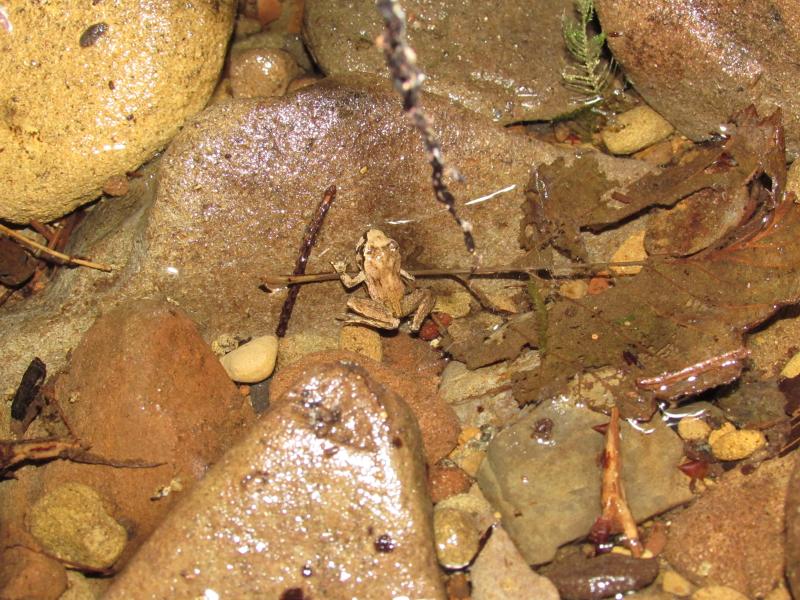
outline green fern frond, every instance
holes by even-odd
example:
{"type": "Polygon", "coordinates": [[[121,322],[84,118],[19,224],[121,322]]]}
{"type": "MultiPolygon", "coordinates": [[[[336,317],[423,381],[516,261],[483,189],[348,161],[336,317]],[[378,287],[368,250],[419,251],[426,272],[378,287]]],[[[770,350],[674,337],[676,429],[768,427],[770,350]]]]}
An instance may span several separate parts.
{"type": "Polygon", "coordinates": [[[586,103],[594,103],[602,100],[603,93],[610,83],[615,69],[615,61],[603,62],[602,57],[603,48],[606,40],[605,32],[594,35],[589,35],[589,26],[595,15],[594,0],[575,0],[575,11],[578,17],[577,21],[566,16],[562,20],[562,33],[567,49],[574,59],[574,64],[565,66],[561,73],[565,86],[581,94],[589,97],[586,103]]]}

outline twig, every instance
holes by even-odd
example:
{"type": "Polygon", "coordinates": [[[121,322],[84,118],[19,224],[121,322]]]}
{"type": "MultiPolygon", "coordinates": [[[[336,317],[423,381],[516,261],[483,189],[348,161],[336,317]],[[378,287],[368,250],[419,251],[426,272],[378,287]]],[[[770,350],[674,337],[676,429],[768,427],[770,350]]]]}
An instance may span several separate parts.
{"type": "MultiPolygon", "coordinates": [[[[460,275],[481,276],[510,275],[522,275],[545,271],[549,273],[560,270],[585,271],[587,275],[592,275],[609,268],[631,266],[644,266],[655,259],[651,258],[647,261],[601,262],[591,263],[574,263],[556,266],[550,265],[536,265],[524,268],[492,267],[487,267],[475,269],[430,269],[411,271],[412,275],[416,277],[451,277],[460,275]]],[[[275,290],[286,286],[339,280],[340,276],[335,273],[314,273],[303,275],[267,275],[262,278],[262,284],[269,290],[275,290]]]]}
{"type": "Polygon", "coordinates": [[[431,122],[420,106],[419,94],[424,75],[416,64],[416,53],[408,45],[406,38],[405,14],[397,0],[377,0],[376,5],[384,20],[384,32],[377,41],[383,49],[387,64],[393,80],[395,89],[400,93],[403,99],[403,109],[409,116],[422,137],[428,161],[432,170],[431,176],[433,189],[436,199],[444,204],[462,231],[465,245],[470,254],[475,254],[475,244],[470,223],[459,216],[455,207],[455,199],[444,180],[444,175],[446,170],[440,144],[431,126],[431,122]]]}
{"type": "Polygon", "coordinates": [[[0,225],[0,233],[12,238],[24,245],[37,251],[41,252],[50,258],[59,262],[78,266],[82,266],[107,272],[111,271],[112,267],[108,265],[70,256],[51,249],[1,224],[0,225]]]}
{"type": "Polygon", "coordinates": [[[611,411],[611,418],[605,433],[605,447],[603,457],[603,472],[601,496],[602,512],[592,527],[588,538],[596,543],[603,543],[611,533],[622,533],[625,537],[625,543],[634,557],[640,557],[643,551],[635,521],[631,513],[626,499],[622,481],[622,466],[620,446],[619,411],[615,405],[611,411]]]}
{"type": "MultiPolygon", "coordinates": [[[[331,185],[325,192],[321,201],[316,210],[313,218],[308,224],[304,233],[303,240],[293,273],[294,278],[304,275],[308,258],[316,240],[317,235],[328,210],[335,199],[337,190],[335,185],[331,185]]],[[[285,335],[294,305],[300,289],[298,285],[290,289],[287,297],[283,305],[276,330],[276,337],[281,338],[285,335]]]]}

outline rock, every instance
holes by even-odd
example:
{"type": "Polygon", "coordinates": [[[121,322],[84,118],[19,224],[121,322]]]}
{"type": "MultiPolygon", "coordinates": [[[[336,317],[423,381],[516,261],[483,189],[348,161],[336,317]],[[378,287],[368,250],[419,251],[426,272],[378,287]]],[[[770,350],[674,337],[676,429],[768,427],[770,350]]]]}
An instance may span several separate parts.
{"type": "MultiPolygon", "coordinates": [[[[308,263],[308,272],[330,270],[329,259],[352,257],[356,240],[369,225],[379,225],[400,242],[409,269],[432,264],[445,269],[471,264],[460,231],[432,197],[428,167],[416,132],[399,109],[399,99],[384,78],[352,78],[346,82],[327,80],[279,99],[234,101],[212,106],[183,129],[161,161],[156,199],[152,172],[131,180],[131,195],[97,205],[78,228],[67,251],[117,266],[111,274],[63,268],[42,293],[14,306],[5,305],[0,313],[0,330],[11,333],[0,340],[0,373],[18,380],[34,355],[41,357],[52,371],[63,367],[65,350],[75,346],[95,317],[125,299],[164,295],[194,317],[209,342],[224,331],[237,335],[253,330],[274,331],[286,292],[267,294],[257,288],[264,273],[291,273],[304,230],[325,188],[335,181],[340,191],[308,263]]],[[[459,167],[467,182],[451,186],[460,203],[500,191],[491,201],[461,206],[461,214],[471,222],[485,264],[508,264],[524,255],[517,243],[519,223],[507,214],[522,203],[531,165],[547,163],[566,152],[506,129],[435,96],[424,96],[425,107],[436,123],[447,161],[459,167]]],[[[304,339],[317,350],[338,346],[340,324],[333,317],[343,311],[348,296],[338,281],[307,286],[300,293],[286,338],[304,339]]],[[[627,182],[648,170],[640,161],[600,157],[602,169],[611,180],[627,182]]],[[[278,362],[286,365],[297,357],[287,353],[278,362]]]]}
{"type": "Polygon", "coordinates": [[[788,378],[793,378],[800,375],[800,352],[794,354],[791,358],[785,365],[780,373],[781,377],[788,378]]]}
{"type": "Polygon", "coordinates": [[[691,583],[678,573],[669,569],[668,571],[664,572],[661,583],[663,591],[680,597],[688,597],[692,592],[692,587],[691,583]]]}
{"type": "Polygon", "coordinates": [[[730,393],[722,395],[716,402],[723,411],[726,417],[740,427],[765,423],[781,419],[785,417],[784,407],[787,399],[778,387],[777,382],[773,380],[741,383],[730,393]]]}
{"type": "Polygon", "coordinates": [[[616,116],[610,125],[603,129],[601,133],[603,142],[611,154],[624,155],[632,154],[664,139],[674,131],[671,124],[649,106],[639,106],[616,116]]]}
{"type": "Polygon", "coordinates": [[[445,598],[432,542],[430,504],[426,494],[420,437],[412,415],[400,398],[372,379],[365,368],[346,361],[330,361],[301,372],[250,433],[218,463],[145,544],[105,597],[109,600],[160,597],[202,597],[206,590],[212,590],[221,597],[310,598],[445,598]]]}
{"type": "Polygon", "coordinates": [[[680,437],[685,441],[704,442],[708,437],[712,429],[704,419],[695,417],[684,417],[678,422],[677,431],[680,437]]]}
{"type": "Polygon", "coordinates": [[[788,168],[786,186],[786,191],[795,194],[795,201],[797,202],[800,197],[800,161],[795,160],[788,168]]]}
{"type": "Polygon", "coordinates": [[[67,589],[59,598],[59,600],[95,600],[100,597],[96,590],[97,586],[97,579],[89,579],[81,573],[74,571],[67,571],[67,580],[68,582],[67,589]]]}
{"type": "Polygon", "coordinates": [[[27,224],[32,219],[50,221],[97,197],[109,177],[134,170],[169,143],[186,119],[203,108],[217,81],[233,24],[234,0],[202,0],[188,4],[177,0],[154,3],[143,0],[121,3],[90,3],[77,6],[66,0],[37,4],[22,4],[8,11],[9,29],[3,31],[3,50],[0,54],[0,71],[6,74],[0,102],[4,118],[0,131],[0,171],[3,175],[0,197],[0,219],[27,224]]]}
{"type": "Polygon", "coordinates": [[[0,597],[4,600],[55,600],[60,597],[67,587],[67,574],[61,563],[53,559],[24,547],[7,548],[0,553],[0,597]]]}
{"type": "Polygon", "coordinates": [[[750,597],[765,595],[783,578],[784,551],[783,540],[784,506],[788,481],[792,466],[792,455],[762,463],[756,471],[746,476],[739,470],[730,471],[692,505],[673,519],[664,556],[676,570],[698,586],[721,585],[731,587],[750,597]]]}
{"type": "Polygon", "coordinates": [[[460,569],[466,567],[477,553],[479,548],[480,536],[475,519],[470,513],[452,508],[441,508],[437,507],[434,512],[434,537],[437,556],[440,564],[447,569],[460,569]]]}
{"type": "Polygon", "coordinates": [[[468,369],[465,364],[454,360],[449,362],[442,375],[440,392],[444,400],[453,407],[463,427],[480,427],[488,424],[500,429],[519,414],[520,410],[510,387],[515,373],[534,368],[539,365],[539,356],[537,352],[526,352],[510,364],[505,362],[472,370],[468,369]]]}
{"type": "Polygon", "coordinates": [[[278,347],[278,338],[273,335],[266,335],[257,337],[239,347],[221,358],[220,362],[228,375],[232,380],[241,383],[256,383],[262,381],[271,375],[275,366],[278,347]]]}
{"type": "Polygon", "coordinates": [[[476,559],[470,570],[473,589],[473,600],[517,600],[523,598],[534,598],[538,600],[558,600],[559,596],[556,587],[545,577],[539,575],[530,568],[503,528],[498,526],[493,531],[488,541],[476,559]]]}
{"type": "Polygon", "coordinates": [[[340,332],[339,345],[341,350],[354,352],[365,356],[377,362],[381,362],[383,357],[382,342],[381,335],[374,329],[370,327],[358,325],[343,325],[340,332]]]}
{"type": "Polygon", "coordinates": [[[757,450],[766,446],[767,442],[766,438],[763,432],[756,430],[749,430],[744,429],[733,431],[717,438],[714,442],[710,442],[713,455],[718,459],[724,461],[741,460],[747,458],[757,450]]]}
{"type": "Polygon", "coordinates": [[[284,95],[291,80],[302,72],[289,53],[276,49],[251,48],[244,50],[235,51],[231,53],[230,75],[232,94],[234,98],[274,97],[284,95]]]}
{"type": "Polygon", "coordinates": [[[713,0],[704,4],[702,10],[689,10],[685,3],[665,3],[658,0],[597,0],[596,7],[603,31],[616,33],[607,40],[611,51],[646,102],[685,135],[698,141],[715,134],[734,112],[754,103],[760,114],[768,114],[780,107],[785,115],[787,151],[795,157],[800,147],[800,103],[794,82],[800,77],[800,67],[793,59],[800,51],[800,20],[792,2],[713,0]]]}
{"type": "Polygon", "coordinates": [[[659,572],[659,565],[657,559],[641,559],[614,553],[603,554],[589,559],[578,553],[573,553],[567,557],[543,569],[543,573],[556,587],[563,600],[591,600],[608,597],[643,588],[655,580],[659,572]]]}
{"type": "Polygon", "coordinates": [[[441,294],[436,297],[433,311],[445,313],[454,318],[460,318],[466,316],[471,311],[472,297],[468,292],[461,291],[448,294],[441,294]]]}
{"type": "Polygon", "coordinates": [[[734,425],[728,422],[724,422],[721,426],[715,429],[709,433],[708,440],[708,444],[712,445],[719,439],[725,435],[737,431],[734,425]]]}
{"type": "MultiPolygon", "coordinates": [[[[425,89],[450,99],[504,124],[522,120],[549,120],[581,107],[583,100],[565,87],[561,75],[564,64],[572,60],[566,51],[561,32],[563,14],[572,14],[573,4],[565,0],[539,0],[535,3],[513,0],[475,4],[456,3],[433,6],[421,0],[409,0],[403,4],[403,10],[414,19],[408,30],[408,42],[417,54],[419,65],[426,75],[425,89]],[[478,30],[483,34],[478,38],[473,33],[478,30]]],[[[383,30],[381,18],[371,0],[359,0],[347,5],[327,0],[308,0],[305,5],[304,35],[310,51],[323,71],[330,76],[354,72],[383,74],[386,70],[383,54],[375,48],[373,41],[383,30]]]]}
{"type": "Polygon", "coordinates": [[[734,589],[724,586],[709,586],[697,589],[691,597],[692,600],[747,600],[747,597],[734,589]]]}
{"type": "Polygon", "coordinates": [[[109,568],[120,558],[127,541],[127,531],[108,512],[104,501],[97,492],[88,486],[76,483],[67,483],[56,488],[38,500],[28,512],[27,519],[30,532],[47,553],[60,559],[98,570],[109,568]]]}
{"type": "Polygon", "coordinates": [[[786,514],[785,540],[786,548],[786,579],[795,597],[800,596],[800,460],[795,456],[793,469],[788,489],[785,508],[786,514]]]}
{"type": "Polygon", "coordinates": [[[403,398],[416,418],[421,430],[426,459],[429,464],[434,464],[446,456],[455,445],[459,430],[458,422],[448,405],[435,399],[435,386],[426,385],[425,377],[408,378],[406,374],[411,371],[398,371],[352,352],[334,351],[327,351],[308,355],[301,360],[278,371],[272,379],[269,396],[273,399],[283,397],[289,385],[298,378],[299,374],[320,365],[339,360],[361,365],[382,385],[403,398]]]}
{"type": "MultiPolygon", "coordinates": [[[[611,262],[627,262],[642,261],[646,260],[647,256],[644,245],[645,230],[630,235],[616,250],[611,258],[611,262]]],[[[625,266],[611,267],[611,271],[618,275],[634,275],[638,273],[642,270],[642,266],[638,265],[625,266]]]]}
{"type": "MultiPolygon", "coordinates": [[[[571,399],[563,398],[544,403],[527,412],[493,439],[488,448],[487,456],[478,473],[477,480],[488,500],[502,513],[503,524],[529,564],[540,564],[552,560],[558,546],[587,534],[600,512],[601,471],[595,458],[603,451],[603,437],[591,428],[608,422],[608,417],[577,405],[571,399]],[[543,423],[549,423],[545,440],[535,434],[543,423]]],[[[676,469],[683,455],[683,443],[659,418],[645,425],[647,433],[640,433],[625,423],[621,425],[622,439],[621,447],[623,482],[634,518],[639,521],[687,501],[692,497],[687,478],[676,469]]]]}
{"type": "Polygon", "coordinates": [[[468,491],[472,483],[472,479],[461,469],[455,466],[443,466],[438,463],[429,467],[428,476],[429,488],[432,502],[435,504],[451,496],[468,491]]]}
{"type": "Polygon", "coordinates": [[[467,493],[462,493],[451,496],[442,500],[437,504],[437,508],[442,509],[448,508],[471,514],[475,521],[477,528],[483,535],[488,528],[496,525],[499,521],[499,517],[493,512],[493,508],[483,496],[477,485],[473,485],[467,493]]]}
{"type": "Polygon", "coordinates": [[[101,464],[82,464],[69,461],[54,461],[35,469],[19,471],[14,486],[0,486],[0,538],[11,530],[9,525],[23,520],[21,511],[45,494],[71,481],[87,485],[108,501],[111,515],[126,526],[130,537],[123,562],[153,530],[181,494],[185,494],[253,418],[253,413],[185,313],[170,305],[152,300],[124,303],[98,320],[73,352],[68,372],[60,375],[55,383],[55,397],[77,437],[91,447],[91,453],[108,460],[135,460],[165,464],[150,468],[117,468],[101,464]],[[156,500],[150,498],[178,476],[186,491],[156,500]]]}

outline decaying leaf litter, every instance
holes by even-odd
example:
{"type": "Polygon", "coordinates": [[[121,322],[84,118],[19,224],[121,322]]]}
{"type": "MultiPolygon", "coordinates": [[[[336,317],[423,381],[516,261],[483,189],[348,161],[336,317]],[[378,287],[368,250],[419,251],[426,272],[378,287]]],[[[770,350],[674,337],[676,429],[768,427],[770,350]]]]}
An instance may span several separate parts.
{"type": "Polygon", "coordinates": [[[532,263],[550,259],[553,273],[558,273],[553,248],[573,260],[587,260],[579,232],[608,229],[646,211],[669,207],[706,189],[733,196],[745,191],[750,199],[739,223],[728,231],[721,231],[714,243],[690,256],[650,256],[636,276],[614,278],[612,287],[602,293],[577,300],[559,296],[547,305],[545,314],[529,313],[512,318],[500,332],[475,334],[471,339],[456,340],[446,349],[472,369],[516,356],[525,346],[545,348],[540,368],[517,375],[514,384],[516,400],[523,405],[564,393],[571,381],[581,398],[594,385],[602,386],[615,401],[626,418],[650,419],[658,401],[673,401],[735,380],[743,370],[748,353],[743,336],[782,307],[800,300],[798,227],[800,219],[793,195],[785,192],[786,175],[780,111],[761,120],[752,109],[738,115],[730,138],[699,149],[693,159],[637,181],[626,190],[615,189],[613,183],[601,181],[592,169],[593,157],[581,157],[572,171],[558,164],[539,169],[532,177],[522,229],[532,263]]]}

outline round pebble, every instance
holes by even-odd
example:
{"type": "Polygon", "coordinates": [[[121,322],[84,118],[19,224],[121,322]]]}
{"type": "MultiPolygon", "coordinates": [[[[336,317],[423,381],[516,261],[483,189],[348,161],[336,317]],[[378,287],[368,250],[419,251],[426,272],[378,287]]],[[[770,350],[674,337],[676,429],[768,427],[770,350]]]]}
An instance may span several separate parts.
{"type": "Polygon", "coordinates": [[[677,428],[678,433],[681,438],[686,441],[705,441],[711,432],[711,427],[702,419],[695,417],[684,417],[679,422],[677,428]]]}
{"type": "Polygon", "coordinates": [[[458,291],[453,293],[440,295],[436,297],[433,311],[446,313],[455,318],[460,318],[465,316],[470,312],[472,297],[468,292],[458,291]]]}
{"type": "Polygon", "coordinates": [[[765,435],[760,431],[746,430],[736,430],[726,434],[716,439],[711,445],[712,454],[718,459],[724,461],[741,460],[748,457],[757,450],[766,446],[767,441],[765,435]]]}
{"type": "Polygon", "coordinates": [[[437,508],[434,512],[434,531],[436,551],[439,562],[443,567],[451,569],[459,569],[468,565],[479,549],[480,535],[476,525],[474,516],[470,513],[452,508],[437,508]]]}
{"type": "Polygon", "coordinates": [[[708,443],[712,445],[720,438],[723,436],[736,431],[736,429],[731,423],[725,422],[722,426],[715,430],[711,431],[708,437],[708,443]]]}
{"type": "Polygon", "coordinates": [[[685,578],[675,571],[666,571],[663,576],[661,584],[663,591],[680,597],[685,597],[690,595],[692,590],[692,584],[685,578]]]}
{"type": "Polygon", "coordinates": [[[78,563],[97,569],[105,569],[114,564],[121,554],[127,542],[127,531],[109,515],[99,494],[88,486],[77,483],[68,483],[58,487],[44,496],[34,504],[28,515],[28,523],[30,532],[48,553],[62,560],[78,563]]]}
{"type": "Polygon", "coordinates": [[[707,586],[697,590],[691,595],[691,600],[748,600],[745,595],[731,588],[724,586],[707,586]]]}
{"type": "Polygon", "coordinates": [[[381,335],[373,328],[366,326],[354,324],[342,326],[340,331],[339,344],[340,349],[352,351],[363,355],[377,362],[381,362],[383,356],[381,335]]]}
{"type": "Polygon", "coordinates": [[[220,361],[229,377],[234,381],[241,383],[256,383],[264,380],[272,373],[276,362],[278,342],[276,336],[268,335],[255,338],[231,352],[222,357],[220,361]]]}
{"type": "Polygon", "coordinates": [[[647,106],[639,106],[617,116],[614,123],[604,129],[601,133],[603,141],[611,154],[624,155],[633,153],[664,139],[672,133],[673,129],[672,125],[651,108],[647,106]]]}
{"type": "Polygon", "coordinates": [[[234,50],[231,54],[230,76],[233,98],[273,97],[284,95],[291,80],[301,72],[291,55],[281,49],[261,48],[252,48],[243,50],[234,50]]]}

